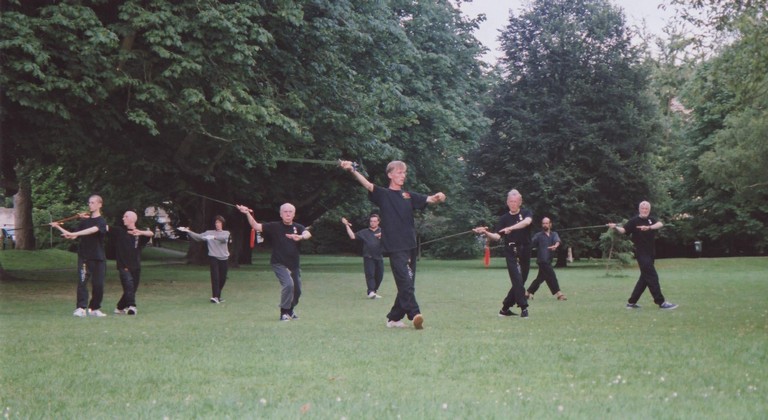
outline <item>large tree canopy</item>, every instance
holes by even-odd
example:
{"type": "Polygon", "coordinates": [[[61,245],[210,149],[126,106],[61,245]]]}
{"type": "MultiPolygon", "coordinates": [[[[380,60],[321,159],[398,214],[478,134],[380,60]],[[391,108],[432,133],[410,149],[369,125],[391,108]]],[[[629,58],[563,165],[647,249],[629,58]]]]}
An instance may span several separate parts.
{"type": "Polygon", "coordinates": [[[591,225],[630,215],[640,200],[649,198],[652,169],[648,154],[653,149],[658,137],[658,126],[654,123],[657,110],[647,91],[647,69],[640,65],[639,51],[632,46],[622,12],[605,0],[538,0],[519,16],[513,15],[500,37],[504,52],[502,81],[495,90],[492,104],[488,112],[493,121],[491,131],[471,157],[472,182],[477,184],[476,196],[495,209],[503,208],[505,192],[514,187],[520,190],[539,220],[544,215],[552,216],[559,227],[591,225]]]}
{"type": "Polygon", "coordinates": [[[297,204],[299,219],[308,224],[340,201],[364,197],[341,171],[329,166],[279,163],[285,156],[331,160],[342,157],[360,160],[379,174],[387,160],[400,157],[418,167],[414,181],[420,186],[442,190],[454,186],[463,156],[486,124],[477,101],[485,91],[479,43],[472,35],[478,21],[466,19],[448,2],[313,0],[233,2],[212,0],[171,2],[138,0],[77,2],[5,1],[0,33],[4,181],[15,181],[15,164],[28,161],[61,166],[80,186],[111,198],[126,197],[145,203],[171,199],[201,228],[217,205],[183,193],[190,190],[229,202],[243,202],[255,208],[260,217],[275,217],[277,205],[288,200],[297,204]]]}

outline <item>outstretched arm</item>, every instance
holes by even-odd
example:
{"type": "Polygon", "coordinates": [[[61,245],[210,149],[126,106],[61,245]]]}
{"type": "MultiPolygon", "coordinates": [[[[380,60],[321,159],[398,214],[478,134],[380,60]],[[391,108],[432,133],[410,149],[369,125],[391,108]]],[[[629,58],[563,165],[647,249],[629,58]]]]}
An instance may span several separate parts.
{"type": "Polygon", "coordinates": [[[339,160],[339,166],[346,171],[351,173],[360,184],[370,192],[372,192],[374,188],[374,184],[367,180],[363,175],[356,171],[354,167],[354,163],[350,161],[345,161],[339,160]]]}
{"type": "Polygon", "coordinates": [[[474,233],[485,235],[488,239],[495,241],[499,241],[501,239],[501,235],[500,234],[491,232],[488,228],[484,226],[480,226],[472,229],[474,233]]]}
{"type": "Polygon", "coordinates": [[[427,202],[429,204],[438,204],[444,202],[445,202],[446,198],[447,198],[445,194],[441,192],[439,192],[433,195],[429,196],[428,195],[427,202]]]}
{"type": "Polygon", "coordinates": [[[610,229],[614,229],[620,233],[623,234],[627,233],[626,232],[626,230],[621,226],[615,223],[608,223],[607,225],[610,229]]]}
{"type": "Polygon", "coordinates": [[[351,224],[346,218],[342,217],[341,221],[345,226],[348,235],[352,240],[356,239],[356,236],[354,232],[353,232],[351,228],[351,224]]]}
{"type": "Polygon", "coordinates": [[[49,225],[56,228],[63,233],[61,236],[67,239],[74,239],[80,236],[90,235],[91,234],[96,233],[100,230],[97,226],[93,226],[76,232],[72,232],[68,231],[62,227],[56,222],[54,222],[49,225]]]}
{"type": "Polygon", "coordinates": [[[251,227],[258,232],[262,232],[262,224],[258,223],[253,216],[253,211],[247,207],[243,205],[236,205],[236,207],[241,213],[245,214],[251,227]]]}
{"type": "Polygon", "coordinates": [[[532,218],[530,217],[526,217],[521,221],[513,225],[512,225],[500,230],[499,233],[506,234],[514,230],[517,230],[522,229],[528,226],[532,223],[532,218]]]}

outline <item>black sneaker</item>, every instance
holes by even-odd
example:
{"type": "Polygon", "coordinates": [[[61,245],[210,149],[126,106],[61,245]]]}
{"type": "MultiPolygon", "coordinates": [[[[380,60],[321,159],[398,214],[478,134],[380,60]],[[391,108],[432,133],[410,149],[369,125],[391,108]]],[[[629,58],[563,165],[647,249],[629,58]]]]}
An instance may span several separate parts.
{"type": "Polygon", "coordinates": [[[522,309],[521,314],[521,318],[527,318],[529,315],[527,308],[526,309],[522,309]]]}
{"type": "Polygon", "coordinates": [[[641,307],[641,306],[635,303],[627,303],[626,306],[627,309],[640,309],[641,307]]]}
{"type": "Polygon", "coordinates": [[[499,312],[498,315],[501,317],[507,317],[516,316],[517,314],[511,311],[509,308],[505,309],[502,308],[499,312]]]}

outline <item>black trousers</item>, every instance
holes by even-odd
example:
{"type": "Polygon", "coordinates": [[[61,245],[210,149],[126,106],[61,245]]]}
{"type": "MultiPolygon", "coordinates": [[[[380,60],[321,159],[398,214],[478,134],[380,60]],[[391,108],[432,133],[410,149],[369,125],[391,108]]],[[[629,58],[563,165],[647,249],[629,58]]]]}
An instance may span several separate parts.
{"type": "Polygon", "coordinates": [[[537,276],[528,288],[528,292],[534,295],[544,281],[553,295],[560,291],[559,283],[551,263],[547,262],[537,262],[539,269],[537,276]]]}
{"type": "Polygon", "coordinates": [[[103,298],[104,290],[104,285],[106,270],[106,261],[100,260],[85,260],[78,257],[78,269],[79,279],[77,289],[77,307],[85,309],[86,307],[93,310],[100,309],[103,298]],[[87,302],[89,297],[87,285],[88,280],[91,280],[92,290],[91,302],[87,302]]]}
{"type": "Polygon", "coordinates": [[[367,289],[367,293],[378,291],[383,279],[384,267],[383,259],[377,259],[366,257],[364,257],[364,271],[366,279],[367,289]]]}
{"type": "Polygon", "coordinates": [[[506,262],[510,280],[512,285],[507,295],[503,301],[503,308],[509,308],[517,304],[520,308],[524,309],[528,307],[528,303],[525,294],[524,282],[521,271],[521,267],[517,248],[507,249],[506,258],[506,262]]]}
{"type": "Polygon", "coordinates": [[[223,260],[213,257],[209,257],[210,263],[210,275],[211,281],[212,297],[220,298],[222,289],[223,289],[227,279],[228,269],[228,260],[223,260]]]}
{"type": "Polygon", "coordinates": [[[119,270],[119,275],[123,291],[121,298],[115,307],[120,310],[124,309],[130,306],[136,306],[135,294],[138,289],[140,281],[140,269],[133,270],[125,269],[119,270]]]}
{"type": "Polygon", "coordinates": [[[662,293],[658,275],[655,268],[655,257],[650,255],[642,255],[638,254],[636,257],[640,270],[640,276],[628,301],[630,303],[637,303],[647,287],[649,290],[656,304],[660,305],[666,301],[662,293]]]}
{"type": "Polygon", "coordinates": [[[391,269],[394,277],[397,289],[397,295],[390,311],[387,316],[388,320],[398,321],[407,316],[410,321],[415,315],[420,314],[420,309],[415,296],[415,276],[417,249],[392,252],[389,257],[391,269]]]}
{"type": "Polygon", "coordinates": [[[529,275],[530,267],[530,262],[532,251],[531,244],[520,244],[522,245],[517,245],[519,265],[520,265],[520,270],[523,282],[523,286],[526,283],[529,275]]]}

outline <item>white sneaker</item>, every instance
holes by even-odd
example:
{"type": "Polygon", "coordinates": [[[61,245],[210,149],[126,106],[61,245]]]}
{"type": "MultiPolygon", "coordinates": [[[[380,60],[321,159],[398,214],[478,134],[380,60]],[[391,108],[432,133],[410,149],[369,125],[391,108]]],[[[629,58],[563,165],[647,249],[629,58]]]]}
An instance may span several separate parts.
{"type": "Polygon", "coordinates": [[[125,309],[120,310],[122,309],[114,308],[116,309],[112,312],[115,314],[120,315],[126,314],[125,309]]]}
{"type": "Polygon", "coordinates": [[[80,317],[86,317],[87,313],[85,309],[83,308],[78,308],[73,312],[73,316],[80,317]]]}
{"type": "Polygon", "coordinates": [[[134,306],[130,306],[125,309],[125,314],[128,315],[136,315],[137,313],[137,308],[134,306]]]}
{"type": "Polygon", "coordinates": [[[401,321],[396,321],[388,320],[386,325],[388,329],[389,328],[407,328],[407,326],[401,321]]]}
{"type": "Polygon", "coordinates": [[[290,314],[282,314],[280,318],[280,321],[290,321],[292,318],[290,314]]]}
{"type": "Polygon", "coordinates": [[[370,299],[375,299],[377,296],[375,292],[372,291],[368,293],[367,297],[370,299]]]}
{"type": "Polygon", "coordinates": [[[216,304],[220,303],[219,299],[215,297],[211,297],[210,300],[211,303],[215,303],[216,304]]]}
{"type": "Polygon", "coordinates": [[[381,295],[375,294],[375,297],[373,298],[377,299],[381,299],[382,297],[381,295]]]}
{"type": "Polygon", "coordinates": [[[88,311],[88,315],[90,316],[97,317],[104,317],[108,316],[99,309],[93,310],[89,309],[88,311]]]}

